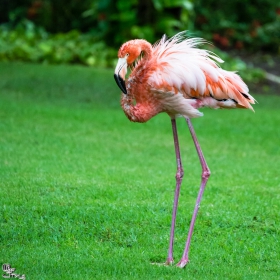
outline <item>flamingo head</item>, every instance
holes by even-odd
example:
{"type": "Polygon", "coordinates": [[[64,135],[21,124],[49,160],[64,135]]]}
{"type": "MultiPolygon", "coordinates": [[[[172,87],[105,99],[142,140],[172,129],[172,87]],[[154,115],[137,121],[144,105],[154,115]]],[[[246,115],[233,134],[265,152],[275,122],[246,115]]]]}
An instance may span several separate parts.
{"type": "Polygon", "coordinates": [[[117,65],[115,69],[114,77],[117,84],[122,91],[123,93],[127,94],[127,92],[125,84],[125,76],[127,72],[127,66],[131,65],[139,56],[141,52],[141,47],[137,41],[138,40],[131,40],[133,41],[129,41],[122,45],[120,49],[119,48],[118,57],[119,59],[117,65]]]}

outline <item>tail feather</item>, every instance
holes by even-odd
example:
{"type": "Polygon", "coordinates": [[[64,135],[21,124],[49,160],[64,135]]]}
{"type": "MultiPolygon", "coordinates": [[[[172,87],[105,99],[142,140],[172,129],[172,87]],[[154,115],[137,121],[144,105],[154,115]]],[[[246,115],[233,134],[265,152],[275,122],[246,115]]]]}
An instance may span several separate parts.
{"type": "Polygon", "coordinates": [[[235,101],[238,107],[242,107],[247,108],[253,110],[251,104],[255,104],[255,99],[249,94],[249,90],[247,86],[240,77],[234,72],[227,71],[219,68],[219,73],[220,73],[218,82],[216,83],[209,79],[205,79],[208,84],[207,89],[209,90],[211,97],[216,98],[214,99],[221,100],[230,99],[235,101]]]}

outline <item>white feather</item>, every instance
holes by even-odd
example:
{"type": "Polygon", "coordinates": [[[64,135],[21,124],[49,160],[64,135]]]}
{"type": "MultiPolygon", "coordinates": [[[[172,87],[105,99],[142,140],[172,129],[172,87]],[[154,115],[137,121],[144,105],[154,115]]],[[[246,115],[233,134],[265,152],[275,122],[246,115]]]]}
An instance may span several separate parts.
{"type": "Polygon", "coordinates": [[[206,43],[206,41],[200,38],[186,38],[185,32],[182,32],[167,40],[164,36],[159,42],[153,46],[153,58],[156,60],[151,63],[155,63],[159,66],[159,70],[154,71],[149,78],[149,83],[152,84],[159,85],[165,83],[175,87],[179,90],[183,90],[189,95],[192,89],[197,91],[202,95],[206,88],[206,75],[207,75],[216,82],[219,76],[219,68],[215,62],[224,62],[214,54],[205,50],[195,48],[202,43],[206,43]],[[164,68],[163,72],[160,68],[164,68]],[[158,75],[160,71],[162,75],[158,75]]]}
{"type": "Polygon", "coordinates": [[[176,95],[172,92],[161,91],[154,88],[153,93],[158,95],[157,98],[158,100],[162,99],[164,102],[163,101],[164,107],[163,109],[172,117],[178,116],[183,116],[192,118],[199,117],[203,116],[203,113],[196,109],[195,105],[197,101],[194,99],[188,99],[184,98],[183,94],[179,92],[176,95]]]}

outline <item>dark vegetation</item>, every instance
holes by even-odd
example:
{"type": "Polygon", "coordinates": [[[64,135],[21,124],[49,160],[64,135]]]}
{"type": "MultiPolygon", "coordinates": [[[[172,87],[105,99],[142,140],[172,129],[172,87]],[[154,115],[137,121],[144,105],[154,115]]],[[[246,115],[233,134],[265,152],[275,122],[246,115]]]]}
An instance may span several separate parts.
{"type": "Polygon", "coordinates": [[[47,0],[24,0],[6,1],[2,0],[4,5],[0,5],[0,61],[26,61],[55,64],[68,63],[82,64],[92,66],[111,67],[115,65],[117,48],[125,41],[134,38],[144,38],[151,42],[155,42],[164,34],[171,36],[182,30],[188,30],[188,35],[202,37],[214,43],[218,48],[209,47],[227,62],[222,66],[229,70],[237,70],[247,82],[258,83],[266,74],[257,67],[253,59],[246,59],[249,54],[258,52],[265,62],[258,66],[269,65],[275,68],[273,57],[279,54],[280,36],[280,4],[273,0],[240,1],[242,0],[228,1],[220,0],[216,1],[188,0],[169,1],[165,0],[136,0],[132,1],[120,0],[116,1],[110,0],[95,1],[91,0],[80,1],[76,0],[63,1],[47,0]],[[244,59],[239,59],[241,54],[244,59]]]}
{"type": "Polygon", "coordinates": [[[7,1],[0,9],[1,23],[6,23],[13,28],[25,19],[32,21],[38,26],[43,27],[47,32],[54,33],[68,32],[74,30],[78,30],[83,33],[88,33],[98,41],[102,40],[110,47],[118,47],[122,42],[135,37],[143,37],[153,42],[165,33],[169,36],[183,30],[189,30],[193,34],[205,37],[225,49],[235,49],[239,50],[245,48],[250,51],[260,51],[279,52],[280,32],[280,2],[273,0],[236,0],[232,1],[218,0],[205,1],[201,0],[179,0],[175,1],[165,0],[135,0],[131,1],[121,0],[87,0],[83,1],[73,0],[63,0],[59,1],[53,0],[19,0],[7,1]]]}

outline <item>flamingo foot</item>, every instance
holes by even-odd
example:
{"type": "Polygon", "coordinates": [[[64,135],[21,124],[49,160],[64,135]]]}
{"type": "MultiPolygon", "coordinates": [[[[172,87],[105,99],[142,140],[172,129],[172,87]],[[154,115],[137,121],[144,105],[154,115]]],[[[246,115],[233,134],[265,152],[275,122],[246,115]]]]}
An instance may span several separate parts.
{"type": "Polygon", "coordinates": [[[165,265],[173,265],[174,263],[174,259],[172,258],[167,258],[166,263],[165,261],[165,265]]]}
{"type": "Polygon", "coordinates": [[[187,264],[189,261],[188,257],[186,258],[182,258],[178,264],[176,266],[180,268],[184,268],[187,264]]]}

